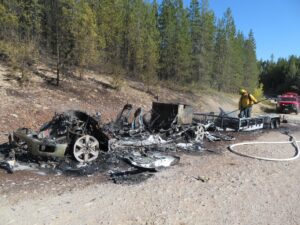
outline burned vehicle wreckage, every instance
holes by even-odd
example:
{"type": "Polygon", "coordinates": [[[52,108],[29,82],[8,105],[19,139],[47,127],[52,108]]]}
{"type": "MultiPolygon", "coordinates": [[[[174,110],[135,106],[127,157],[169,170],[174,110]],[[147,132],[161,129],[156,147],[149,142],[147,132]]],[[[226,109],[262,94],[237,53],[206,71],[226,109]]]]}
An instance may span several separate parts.
{"type": "Polygon", "coordinates": [[[89,162],[97,159],[100,149],[106,148],[108,140],[106,135],[102,131],[99,125],[98,119],[80,111],[69,111],[59,114],[55,114],[51,121],[43,125],[38,132],[31,131],[30,129],[24,128],[19,129],[13,133],[12,141],[12,145],[18,147],[25,147],[33,156],[39,156],[63,158],[67,155],[72,155],[78,162],[89,162]]]}
{"type": "Polygon", "coordinates": [[[14,132],[10,139],[12,146],[25,148],[34,156],[41,156],[59,158],[63,158],[67,155],[72,156],[80,163],[87,163],[96,160],[100,151],[103,152],[123,150],[136,147],[148,147],[160,144],[170,143],[171,140],[165,141],[156,133],[162,134],[167,138],[177,139],[184,138],[187,140],[190,138],[201,141],[203,138],[202,128],[192,125],[193,112],[191,107],[187,110],[180,109],[185,105],[154,103],[151,115],[146,114],[142,114],[142,109],[138,108],[132,116],[133,105],[126,104],[116,120],[102,126],[99,115],[91,116],[84,112],[71,110],[60,114],[55,114],[51,121],[43,125],[37,133],[27,128],[21,128],[14,132]],[[194,129],[200,129],[200,131],[194,131],[194,129]],[[128,122],[133,115],[132,121],[128,122]],[[160,107],[164,110],[159,111],[160,107]]]}
{"type": "MultiPolygon", "coordinates": [[[[133,167],[146,170],[155,170],[158,168],[167,167],[176,164],[180,158],[168,153],[182,150],[181,151],[195,151],[200,152],[204,150],[203,143],[205,138],[209,141],[217,141],[222,140],[229,141],[235,139],[231,136],[217,131],[233,128],[243,130],[247,124],[249,130],[255,129],[255,127],[262,128],[261,124],[268,120],[264,118],[256,119],[254,123],[252,120],[246,123],[244,120],[209,114],[203,114],[195,113],[190,105],[153,102],[151,111],[144,113],[142,108],[135,109],[131,104],[126,104],[121,111],[115,120],[106,124],[102,124],[100,112],[92,116],[84,112],[73,110],[55,114],[51,121],[47,122],[36,132],[26,128],[21,128],[12,133],[9,137],[9,142],[10,150],[8,156],[15,159],[18,152],[22,152],[33,157],[60,160],[70,160],[77,163],[77,165],[86,165],[94,163],[102,163],[97,161],[101,155],[113,154],[125,161],[133,167]]],[[[269,120],[274,121],[273,117],[269,120]]]]}
{"type": "MultiPolygon", "coordinates": [[[[21,150],[26,151],[32,156],[62,159],[66,157],[72,158],[80,163],[88,163],[96,160],[101,153],[113,152],[126,153],[136,150],[155,149],[173,144],[175,140],[189,141],[192,140],[199,142],[203,140],[204,134],[204,128],[197,124],[193,124],[193,111],[192,107],[181,104],[177,104],[157,103],[154,101],[151,112],[143,113],[142,107],[135,110],[131,104],[126,104],[115,120],[107,124],[102,124],[99,112],[94,116],[89,115],[85,112],[72,110],[57,114],[56,112],[51,121],[46,123],[36,132],[26,128],[21,128],[15,131],[9,138],[10,144],[15,151],[21,150]]],[[[134,165],[139,167],[132,157],[123,156],[134,165]]],[[[152,155],[154,158],[163,157],[161,154],[152,155]]],[[[145,168],[150,168],[151,166],[145,164],[145,168]]],[[[133,153],[136,159],[137,154],[133,153]]]]}

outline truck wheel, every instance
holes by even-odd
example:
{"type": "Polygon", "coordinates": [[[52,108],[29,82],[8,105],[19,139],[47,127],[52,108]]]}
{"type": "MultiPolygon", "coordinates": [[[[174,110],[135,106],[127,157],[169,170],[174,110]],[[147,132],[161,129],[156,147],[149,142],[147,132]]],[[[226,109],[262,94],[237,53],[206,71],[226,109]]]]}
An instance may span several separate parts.
{"type": "Polygon", "coordinates": [[[195,134],[195,141],[200,142],[204,141],[203,140],[205,135],[205,131],[203,126],[199,125],[198,125],[195,130],[194,132],[195,134]]]}
{"type": "Polygon", "coordinates": [[[279,114],[283,112],[278,108],[277,107],[276,112],[279,114]]]}
{"type": "Polygon", "coordinates": [[[272,119],[270,125],[270,129],[276,129],[280,127],[280,121],[277,119],[272,119]]]}
{"type": "Polygon", "coordinates": [[[99,144],[98,140],[94,137],[89,135],[85,135],[76,140],[75,144],[74,142],[73,153],[76,160],[82,163],[85,163],[93,161],[97,159],[99,154],[99,144]]]}
{"type": "Polygon", "coordinates": [[[274,122],[274,128],[276,129],[280,127],[280,121],[277,119],[275,119],[274,122]]]}
{"type": "Polygon", "coordinates": [[[274,129],[274,122],[275,121],[271,120],[270,125],[270,129],[274,129]]]}

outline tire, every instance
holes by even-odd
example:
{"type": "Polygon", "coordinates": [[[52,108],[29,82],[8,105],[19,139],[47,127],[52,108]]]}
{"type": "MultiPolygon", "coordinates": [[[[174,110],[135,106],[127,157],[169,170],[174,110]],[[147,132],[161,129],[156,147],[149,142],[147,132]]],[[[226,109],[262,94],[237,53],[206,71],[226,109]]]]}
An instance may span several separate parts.
{"type": "Polygon", "coordinates": [[[281,114],[282,112],[282,110],[281,110],[278,108],[277,107],[276,112],[277,114],[281,114]]]}
{"type": "Polygon", "coordinates": [[[272,121],[271,119],[270,128],[271,129],[276,129],[280,127],[280,121],[277,119],[273,119],[272,121]]]}
{"type": "Polygon", "coordinates": [[[274,121],[274,128],[277,129],[280,127],[280,121],[276,119],[274,121]]]}
{"type": "Polygon", "coordinates": [[[275,129],[276,127],[276,120],[271,120],[270,125],[270,129],[275,129]]]}
{"type": "Polygon", "coordinates": [[[276,119],[272,119],[270,125],[270,129],[277,129],[279,126],[279,121],[276,119]]]}

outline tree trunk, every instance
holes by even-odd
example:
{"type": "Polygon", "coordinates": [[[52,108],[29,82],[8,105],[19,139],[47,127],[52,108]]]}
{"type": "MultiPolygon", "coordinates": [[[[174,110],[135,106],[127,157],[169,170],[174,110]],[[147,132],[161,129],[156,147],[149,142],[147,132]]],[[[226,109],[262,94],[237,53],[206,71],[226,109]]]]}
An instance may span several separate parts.
{"type": "Polygon", "coordinates": [[[59,86],[60,76],[60,49],[59,42],[60,44],[59,39],[58,28],[58,24],[56,24],[56,35],[57,41],[56,45],[57,49],[56,48],[57,54],[57,72],[56,85],[59,86]]]}
{"type": "Polygon", "coordinates": [[[60,72],[59,63],[59,59],[57,62],[57,72],[56,85],[59,86],[60,76],[60,72]]]}

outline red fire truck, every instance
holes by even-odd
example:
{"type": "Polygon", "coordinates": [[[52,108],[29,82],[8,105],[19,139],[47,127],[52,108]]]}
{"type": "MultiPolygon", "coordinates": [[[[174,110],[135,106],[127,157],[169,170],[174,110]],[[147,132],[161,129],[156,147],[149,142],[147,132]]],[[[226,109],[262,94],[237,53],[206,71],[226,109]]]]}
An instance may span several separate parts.
{"type": "Polygon", "coordinates": [[[300,97],[297,93],[291,92],[287,92],[279,96],[278,97],[277,104],[276,106],[277,112],[282,113],[286,113],[295,112],[297,115],[300,110],[300,97]]]}

